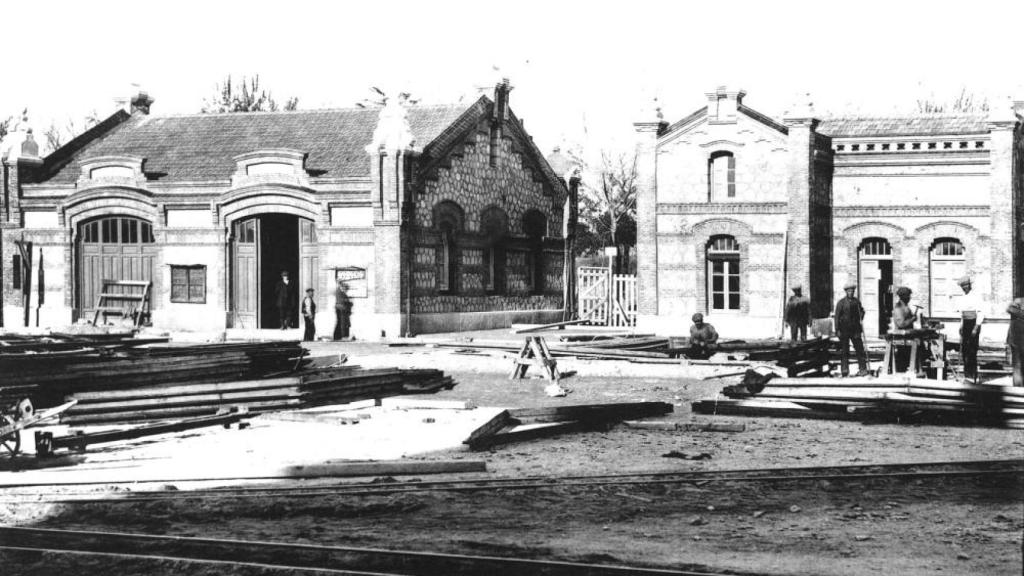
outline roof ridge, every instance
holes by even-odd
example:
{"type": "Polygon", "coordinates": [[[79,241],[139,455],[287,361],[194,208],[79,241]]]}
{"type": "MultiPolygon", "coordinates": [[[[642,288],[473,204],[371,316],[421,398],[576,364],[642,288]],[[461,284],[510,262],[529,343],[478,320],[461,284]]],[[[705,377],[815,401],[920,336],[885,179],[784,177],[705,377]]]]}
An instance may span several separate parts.
{"type": "MultiPolygon", "coordinates": [[[[371,112],[379,109],[379,107],[334,107],[330,108],[301,109],[289,111],[255,111],[221,112],[174,113],[162,114],[150,114],[146,116],[151,119],[174,118],[193,118],[257,116],[309,114],[347,112],[371,112]]],[[[468,109],[470,105],[456,103],[448,104],[417,104],[406,107],[409,111],[420,109],[435,108],[433,109],[448,108],[456,109],[463,107],[468,109]]]]}
{"type": "Polygon", "coordinates": [[[874,115],[833,115],[823,116],[820,120],[879,120],[912,119],[918,118],[929,119],[971,118],[983,118],[987,116],[987,112],[962,112],[960,113],[920,113],[912,114],[874,115]]]}

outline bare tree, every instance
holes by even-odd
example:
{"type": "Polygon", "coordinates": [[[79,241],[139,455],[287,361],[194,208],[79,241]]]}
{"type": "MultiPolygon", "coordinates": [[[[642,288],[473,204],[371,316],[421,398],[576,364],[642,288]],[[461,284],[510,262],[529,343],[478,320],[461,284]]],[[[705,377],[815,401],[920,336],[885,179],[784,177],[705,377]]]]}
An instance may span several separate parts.
{"type": "Polygon", "coordinates": [[[233,82],[231,75],[227,75],[223,83],[218,83],[215,88],[215,93],[212,97],[205,99],[201,109],[201,113],[219,113],[275,111],[293,111],[298,109],[298,97],[291,97],[286,100],[283,106],[279,105],[270,91],[261,88],[259,74],[249,78],[243,76],[239,82],[233,82]]]}
{"type": "Polygon", "coordinates": [[[934,97],[925,99],[917,99],[917,105],[918,111],[922,113],[967,113],[988,112],[989,106],[987,99],[968,91],[966,87],[962,87],[960,92],[954,99],[944,102],[936,101],[934,97]]]}
{"type": "Polygon", "coordinates": [[[63,125],[58,125],[55,121],[51,121],[50,125],[43,133],[45,140],[43,144],[43,154],[48,155],[76,137],[99,123],[100,119],[97,111],[93,110],[90,114],[86,115],[82,120],[76,122],[73,118],[68,118],[63,125]]]}
{"type": "Polygon", "coordinates": [[[588,165],[578,152],[570,150],[569,155],[584,168],[580,197],[580,220],[587,228],[580,234],[579,247],[582,253],[594,253],[604,246],[614,246],[619,248],[614,267],[617,273],[624,272],[628,265],[630,253],[636,242],[637,161],[635,152],[601,152],[598,167],[588,165]]]}
{"type": "Polygon", "coordinates": [[[13,116],[8,116],[6,119],[0,120],[0,140],[2,140],[9,132],[11,125],[13,121],[13,116]]]}

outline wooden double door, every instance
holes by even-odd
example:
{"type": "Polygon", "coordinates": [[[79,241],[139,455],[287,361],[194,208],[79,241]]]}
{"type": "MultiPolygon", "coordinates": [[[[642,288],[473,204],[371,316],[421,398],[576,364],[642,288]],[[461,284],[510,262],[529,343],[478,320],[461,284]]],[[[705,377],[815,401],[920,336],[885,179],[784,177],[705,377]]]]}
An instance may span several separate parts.
{"type": "Polygon", "coordinates": [[[318,274],[319,264],[317,234],[313,221],[295,216],[283,214],[266,214],[235,221],[232,226],[231,245],[232,254],[231,259],[231,323],[233,328],[280,328],[280,316],[275,299],[275,288],[283,272],[288,272],[295,306],[290,312],[291,326],[299,326],[299,306],[307,288],[318,289],[318,274]]]}
{"type": "MultiPolygon", "coordinates": [[[[79,316],[91,319],[103,289],[105,280],[125,280],[154,282],[154,263],[159,250],[155,242],[151,223],[138,218],[127,216],[107,216],[85,222],[79,227],[77,242],[77,305],[79,316]]],[[[110,288],[108,293],[121,293],[122,288],[110,288]]],[[[158,303],[152,298],[151,308],[156,308],[158,303]]]]}

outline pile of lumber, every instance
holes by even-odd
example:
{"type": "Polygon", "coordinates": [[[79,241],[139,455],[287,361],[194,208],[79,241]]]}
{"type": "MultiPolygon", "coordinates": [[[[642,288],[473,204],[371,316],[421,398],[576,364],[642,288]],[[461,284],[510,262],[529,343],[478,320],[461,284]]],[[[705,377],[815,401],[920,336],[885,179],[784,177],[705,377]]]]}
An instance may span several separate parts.
{"type": "Polygon", "coordinates": [[[122,344],[112,349],[97,345],[67,350],[0,354],[0,374],[4,374],[3,387],[30,386],[32,402],[38,407],[54,406],[80,392],[130,388],[143,384],[213,382],[263,377],[269,374],[286,372],[295,368],[305,353],[298,342],[271,342],[267,343],[238,343],[185,346],[151,344],[139,347],[128,347],[122,344]]]}
{"type": "Polygon", "coordinates": [[[748,373],[742,384],[724,387],[723,392],[727,399],[695,401],[691,406],[695,413],[710,414],[863,420],[884,420],[905,422],[972,423],[1024,428],[1024,390],[1008,386],[978,385],[918,378],[902,375],[895,375],[877,378],[766,378],[748,373]]]}
{"type": "Polygon", "coordinates": [[[561,434],[593,430],[606,431],[619,422],[667,414],[673,411],[672,404],[660,402],[639,402],[633,403],[601,404],[509,409],[501,412],[473,432],[464,442],[472,451],[483,450],[499,445],[548,437],[561,434]]]}
{"type": "MultiPolygon", "coordinates": [[[[831,340],[824,338],[797,342],[775,339],[745,340],[733,340],[720,342],[713,352],[719,354],[724,354],[735,359],[741,359],[753,362],[773,362],[785,369],[790,376],[813,373],[822,373],[827,371],[831,357],[831,340]]],[[[668,355],[690,357],[691,350],[688,338],[680,338],[672,337],[667,350],[668,355]]]]}
{"type": "Polygon", "coordinates": [[[439,370],[362,369],[354,366],[303,371],[270,378],[202,383],[169,382],[76,391],[67,398],[77,400],[76,405],[62,416],[61,422],[67,424],[87,424],[167,419],[213,415],[224,409],[241,408],[251,413],[345,403],[407,394],[432,393],[455,386],[452,379],[439,370]]]}

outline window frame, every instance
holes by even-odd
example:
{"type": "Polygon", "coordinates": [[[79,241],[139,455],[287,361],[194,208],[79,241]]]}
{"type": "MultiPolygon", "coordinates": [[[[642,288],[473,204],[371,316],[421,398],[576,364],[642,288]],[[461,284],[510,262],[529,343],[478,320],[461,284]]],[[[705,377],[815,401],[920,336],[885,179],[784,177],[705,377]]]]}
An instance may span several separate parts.
{"type": "Polygon", "coordinates": [[[207,265],[175,265],[171,264],[170,303],[195,304],[207,304],[207,265]],[[194,295],[193,289],[201,287],[201,295],[194,295]],[[180,282],[180,273],[184,273],[184,283],[180,282]],[[184,286],[184,297],[181,296],[180,288],[184,286]],[[201,282],[196,279],[201,276],[201,282]]]}
{"type": "Polygon", "coordinates": [[[742,277],[740,245],[732,235],[717,235],[711,237],[706,245],[705,254],[706,282],[706,309],[708,313],[738,314],[742,312],[743,305],[742,288],[742,277]],[[715,289],[715,277],[721,277],[721,289],[715,289]],[[720,296],[722,303],[721,308],[715,305],[716,296],[720,296]],[[715,264],[721,264],[721,272],[715,272],[715,264]],[[735,290],[731,286],[731,279],[735,279],[735,290]],[[735,306],[731,305],[735,298],[735,306]]]}
{"type": "Polygon", "coordinates": [[[724,200],[732,200],[736,198],[736,184],[735,180],[736,164],[736,158],[733,152],[725,150],[720,150],[711,153],[708,157],[707,171],[708,181],[708,201],[712,202],[724,200]],[[722,158],[726,159],[725,171],[726,181],[723,185],[716,180],[716,165],[722,158]]]}

